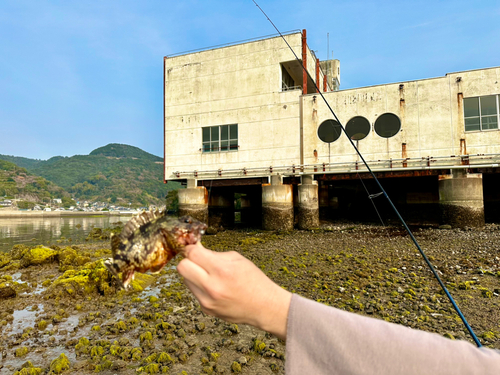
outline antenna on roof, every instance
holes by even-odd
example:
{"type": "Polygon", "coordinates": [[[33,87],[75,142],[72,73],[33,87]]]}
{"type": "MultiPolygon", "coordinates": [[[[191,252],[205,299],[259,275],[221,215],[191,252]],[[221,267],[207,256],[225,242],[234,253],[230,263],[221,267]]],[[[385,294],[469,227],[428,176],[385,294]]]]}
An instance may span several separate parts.
{"type": "Polygon", "coordinates": [[[329,45],[329,33],[327,33],[327,52],[326,56],[327,56],[326,60],[329,60],[329,50],[330,52],[329,45]]]}

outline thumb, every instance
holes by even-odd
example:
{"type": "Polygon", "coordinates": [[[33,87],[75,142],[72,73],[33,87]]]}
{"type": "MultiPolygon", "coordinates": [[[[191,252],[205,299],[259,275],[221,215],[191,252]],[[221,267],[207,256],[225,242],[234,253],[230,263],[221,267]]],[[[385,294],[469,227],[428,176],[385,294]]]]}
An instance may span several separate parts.
{"type": "Polygon", "coordinates": [[[190,261],[204,269],[208,272],[212,267],[212,265],[216,262],[215,257],[216,253],[212,251],[207,249],[199,242],[194,245],[187,245],[185,248],[185,258],[189,259],[190,261]]]}

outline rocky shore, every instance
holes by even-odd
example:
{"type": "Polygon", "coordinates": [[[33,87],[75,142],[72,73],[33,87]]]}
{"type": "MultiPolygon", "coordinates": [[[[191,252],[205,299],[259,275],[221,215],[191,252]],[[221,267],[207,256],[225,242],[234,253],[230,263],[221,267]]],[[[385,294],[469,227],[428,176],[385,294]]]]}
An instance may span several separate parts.
{"type": "MultiPolygon", "coordinates": [[[[0,254],[0,374],[58,374],[62,373],[143,374],[167,373],[172,374],[284,374],[285,344],[269,334],[247,326],[233,324],[205,315],[175,270],[176,261],[158,275],[139,277],[132,291],[119,290],[101,261],[110,256],[109,231],[96,229],[90,234],[99,241],[77,245],[60,243],[56,246],[16,246],[8,253],[0,254]]],[[[225,231],[203,237],[204,245],[216,251],[236,250],[255,262],[266,274],[286,289],[328,305],[442,335],[452,339],[472,340],[407,235],[400,228],[350,224],[324,224],[314,231],[270,232],[242,230],[225,231]]],[[[415,235],[484,345],[500,350],[500,226],[489,224],[482,230],[416,228],[415,235]]]]}

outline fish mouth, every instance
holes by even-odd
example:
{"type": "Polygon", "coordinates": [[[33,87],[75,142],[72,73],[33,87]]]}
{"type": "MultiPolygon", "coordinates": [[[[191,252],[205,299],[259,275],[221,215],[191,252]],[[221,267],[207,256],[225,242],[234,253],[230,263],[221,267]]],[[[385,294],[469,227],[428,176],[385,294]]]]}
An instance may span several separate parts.
{"type": "Polygon", "coordinates": [[[179,239],[182,245],[186,246],[187,245],[195,244],[200,241],[203,234],[205,234],[207,227],[206,225],[203,226],[199,228],[199,229],[187,232],[184,233],[179,239]]]}

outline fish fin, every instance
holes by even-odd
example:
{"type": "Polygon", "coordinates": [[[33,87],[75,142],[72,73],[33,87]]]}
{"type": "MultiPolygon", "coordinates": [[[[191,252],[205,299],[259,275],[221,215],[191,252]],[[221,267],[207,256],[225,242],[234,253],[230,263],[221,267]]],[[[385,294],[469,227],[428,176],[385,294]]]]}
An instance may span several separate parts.
{"type": "Polygon", "coordinates": [[[121,241],[120,236],[116,235],[113,232],[111,235],[111,248],[113,256],[116,252],[116,248],[117,250],[121,244],[121,241]]]}
{"type": "Polygon", "coordinates": [[[157,278],[154,276],[146,274],[140,273],[135,273],[133,281],[130,282],[130,287],[135,291],[141,291],[151,285],[155,282],[157,278]]]}
{"type": "Polygon", "coordinates": [[[120,235],[122,239],[123,238],[127,238],[131,236],[136,230],[158,218],[164,215],[158,210],[156,211],[144,211],[130,219],[124,227],[120,235]]]}

